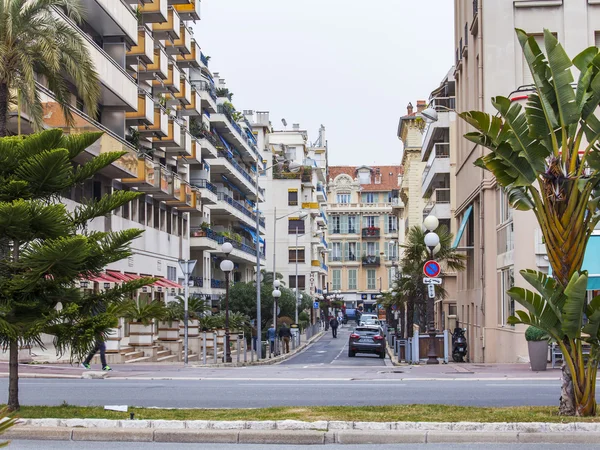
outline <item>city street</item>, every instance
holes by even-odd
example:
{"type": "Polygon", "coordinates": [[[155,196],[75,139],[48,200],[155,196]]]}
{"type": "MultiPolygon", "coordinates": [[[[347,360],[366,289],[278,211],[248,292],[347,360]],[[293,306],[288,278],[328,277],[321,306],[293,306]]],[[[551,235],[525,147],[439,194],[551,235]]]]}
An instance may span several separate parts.
{"type": "MultiPolygon", "coordinates": [[[[504,370],[472,365],[466,366],[474,370],[488,370],[480,375],[465,369],[463,365],[415,366],[393,367],[390,362],[370,355],[347,356],[347,341],[351,328],[342,328],[336,340],[328,333],[301,353],[278,365],[231,368],[187,368],[163,365],[161,371],[127,365],[116,367],[109,378],[96,380],[75,378],[24,378],[20,380],[20,398],[23,405],[59,405],[65,402],[75,405],[125,404],[129,406],[199,408],[253,408],[275,406],[380,405],[417,403],[424,404],[436,403],[479,406],[556,405],[560,392],[560,374],[558,370],[545,372],[542,377],[530,371],[522,373],[530,377],[506,378],[504,370]]],[[[4,377],[0,382],[2,401],[6,400],[8,380],[4,377]]],[[[82,369],[68,368],[69,373],[82,373],[82,369]]]]}

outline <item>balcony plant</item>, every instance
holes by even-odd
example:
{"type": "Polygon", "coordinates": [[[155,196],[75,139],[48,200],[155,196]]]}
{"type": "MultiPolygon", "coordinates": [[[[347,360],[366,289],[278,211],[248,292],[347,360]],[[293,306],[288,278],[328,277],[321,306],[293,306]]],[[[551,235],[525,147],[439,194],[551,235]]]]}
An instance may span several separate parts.
{"type": "Polygon", "coordinates": [[[469,140],[488,149],[488,153],[477,161],[476,165],[491,172],[506,193],[512,207],[521,211],[532,211],[541,229],[552,272],[552,278],[534,271],[521,271],[522,275],[537,292],[514,287],[507,293],[526,309],[509,318],[509,323],[532,325],[544,330],[559,345],[564,357],[562,389],[559,411],[562,415],[593,416],[597,411],[595,394],[597,366],[600,361],[600,298],[586,303],[587,272],[581,270],[586,247],[591,234],[600,221],[600,150],[600,121],[595,113],[600,103],[600,54],[597,47],[587,48],[571,60],[552,32],[544,30],[545,54],[534,38],[522,30],[515,30],[534,82],[525,107],[504,97],[493,97],[492,103],[499,113],[492,115],[477,111],[462,113],[461,117],[477,130],[464,136],[469,140]],[[591,346],[590,356],[586,360],[582,350],[585,343],[591,346]],[[580,77],[576,83],[572,71],[574,65],[580,77]],[[583,315],[588,317],[588,324],[583,324],[583,315]]]}
{"type": "Polygon", "coordinates": [[[547,367],[548,347],[548,334],[544,331],[536,327],[530,325],[525,332],[525,338],[528,344],[528,349],[531,368],[532,371],[545,371],[547,367]]]}
{"type": "Polygon", "coordinates": [[[234,94],[231,92],[230,92],[228,88],[217,88],[215,92],[218,98],[219,97],[223,97],[228,98],[229,101],[231,101],[234,94]]]}

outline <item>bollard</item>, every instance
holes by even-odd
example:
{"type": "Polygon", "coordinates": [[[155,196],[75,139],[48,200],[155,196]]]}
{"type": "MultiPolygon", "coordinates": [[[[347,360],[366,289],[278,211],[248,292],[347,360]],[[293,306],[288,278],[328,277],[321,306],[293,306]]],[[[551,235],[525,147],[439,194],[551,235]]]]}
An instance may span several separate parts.
{"type": "Polygon", "coordinates": [[[243,362],[246,363],[247,361],[247,341],[248,340],[244,339],[244,357],[243,362]]]}
{"type": "Polygon", "coordinates": [[[203,360],[202,364],[205,365],[207,364],[207,338],[205,330],[203,333],[203,338],[202,336],[203,341],[202,348],[203,346],[202,352],[203,350],[203,354],[202,356],[203,360]]]}
{"type": "Polygon", "coordinates": [[[236,359],[237,363],[241,362],[240,361],[240,341],[239,336],[238,334],[238,338],[236,341],[236,354],[237,352],[236,359]]]}
{"type": "Polygon", "coordinates": [[[217,333],[215,332],[213,332],[213,348],[214,364],[217,364],[218,362],[217,354],[218,350],[217,339],[217,333]]]}

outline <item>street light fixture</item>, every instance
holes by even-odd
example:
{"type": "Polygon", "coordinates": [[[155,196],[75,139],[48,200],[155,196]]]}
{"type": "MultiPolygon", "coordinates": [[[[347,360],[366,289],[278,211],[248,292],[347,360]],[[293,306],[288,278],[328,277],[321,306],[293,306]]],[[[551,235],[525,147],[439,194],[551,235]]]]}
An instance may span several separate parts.
{"type": "MultiPolygon", "coordinates": [[[[428,295],[427,309],[429,342],[428,355],[427,364],[439,364],[439,361],[437,357],[436,342],[435,341],[437,332],[435,328],[434,315],[434,309],[435,305],[434,300],[434,296],[428,295]]],[[[424,238],[425,244],[428,248],[431,259],[433,259],[435,250],[440,244],[440,237],[435,233],[435,229],[439,226],[439,220],[434,215],[429,215],[424,219],[423,224],[428,231],[424,238]]]]}
{"type": "MultiPolygon", "coordinates": [[[[224,259],[220,264],[220,269],[225,275],[225,286],[226,290],[225,309],[225,350],[223,360],[224,362],[228,363],[232,362],[230,350],[229,316],[229,283],[230,273],[234,268],[234,263],[228,259],[224,259]]],[[[225,255],[229,255],[233,249],[232,243],[226,242],[222,246],[222,250],[225,255]]]]}
{"type": "Polygon", "coordinates": [[[445,112],[455,112],[455,110],[441,105],[435,105],[435,107],[430,107],[422,111],[419,114],[427,124],[430,124],[438,121],[439,117],[438,114],[438,110],[445,112]]]}

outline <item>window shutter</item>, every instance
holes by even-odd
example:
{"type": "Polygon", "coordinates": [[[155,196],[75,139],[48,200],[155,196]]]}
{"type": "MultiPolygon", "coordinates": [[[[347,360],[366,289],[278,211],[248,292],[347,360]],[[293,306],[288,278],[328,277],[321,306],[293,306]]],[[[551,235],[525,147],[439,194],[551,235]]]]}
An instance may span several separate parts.
{"type": "Polygon", "coordinates": [[[384,232],[385,234],[389,233],[389,227],[388,216],[386,215],[383,216],[384,226],[384,232]]]}
{"type": "Polygon", "coordinates": [[[348,242],[344,242],[343,245],[343,252],[344,250],[343,256],[343,260],[346,261],[349,259],[349,244],[348,242]]]}
{"type": "Polygon", "coordinates": [[[375,256],[379,257],[380,255],[380,244],[381,243],[377,242],[375,244],[375,256]]]}
{"type": "Polygon", "coordinates": [[[367,216],[363,216],[363,227],[367,227],[368,225],[367,220],[367,216]]]}
{"type": "Polygon", "coordinates": [[[341,234],[347,234],[348,232],[348,216],[343,215],[343,216],[340,217],[341,224],[340,225],[341,230],[341,234]]]}
{"type": "Polygon", "coordinates": [[[374,227],[378,228],[379,226],[379,218],[381,217],[377,216],[374,216],[374,227]]]}
{"type": "Polygon", "coordinates": [[[328,217],[328,232],[329,234],[333,234],[333,217],[334,216],[330,215],[328,217]]]}
{"type": "Polygon", "coordinates": [[[388,242],[384,242],[384,247],[385,259],[387,260],[389,255],[389,251],[388,253],[389,248],[389,244],[388,242]]]}
{"type": "Polygon", "coordinates": [[[366,255],[367,248],[367,244],[366,242],[362,242],[362,255],[360,256],[366,255]]]}

